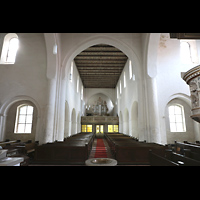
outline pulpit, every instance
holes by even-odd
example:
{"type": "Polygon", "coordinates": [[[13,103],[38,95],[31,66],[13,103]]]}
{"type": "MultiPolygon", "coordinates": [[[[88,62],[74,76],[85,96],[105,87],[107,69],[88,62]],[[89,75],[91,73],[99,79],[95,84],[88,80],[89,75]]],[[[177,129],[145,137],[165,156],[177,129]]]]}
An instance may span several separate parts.
{"type": "Polygon", "coordinates": [[[190,88],[191,100],[191,104],[192,108],[191,111],[192,113],[191,118],[196,121],[200,123],[200,65],[197,66],[191,69],[184,73],[183,73],[182,77],[184,81],[188,84],[190,88]]]}

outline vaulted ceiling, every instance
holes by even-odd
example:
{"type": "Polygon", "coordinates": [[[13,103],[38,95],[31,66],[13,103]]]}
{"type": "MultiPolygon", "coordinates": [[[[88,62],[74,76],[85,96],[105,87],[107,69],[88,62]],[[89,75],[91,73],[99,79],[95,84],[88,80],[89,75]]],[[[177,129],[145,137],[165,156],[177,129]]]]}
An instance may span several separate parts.
{"type": "Polygon", "coordinates": [[[112,46],[104,44],[98,44],[100,45],[95,45],[88,48],[76,56],[74,60],[85,88],[115,88],[128,58],[123,52],[116,48],[112,46]]]}

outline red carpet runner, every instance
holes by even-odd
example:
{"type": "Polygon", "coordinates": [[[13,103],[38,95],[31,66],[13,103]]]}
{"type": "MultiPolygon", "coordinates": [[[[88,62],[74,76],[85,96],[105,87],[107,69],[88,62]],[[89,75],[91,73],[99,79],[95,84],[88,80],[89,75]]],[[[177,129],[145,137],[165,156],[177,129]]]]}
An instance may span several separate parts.
{"type": "Polygon", "coordinates": [[[107,158],[107,152],[104,144],[103,139],[97,139],[97,142],[95,154],[94,158],[107,158]]]}

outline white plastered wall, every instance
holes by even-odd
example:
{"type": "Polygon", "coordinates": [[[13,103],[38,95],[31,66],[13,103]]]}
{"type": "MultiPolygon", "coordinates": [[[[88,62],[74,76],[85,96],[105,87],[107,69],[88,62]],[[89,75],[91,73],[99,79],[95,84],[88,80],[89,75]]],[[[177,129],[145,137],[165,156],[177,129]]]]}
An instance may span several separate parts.
{"type": "MultiPolygon", "coordinates": [[[[37,126],[36,141],[41,137],[44,130],[45,124],[44,120],[45,116],[45,112],[47,84],[46,69],[47,71],[46,47],[43,33],[18,33],[19,44],[19,48],[17,52],[16,59],[14,64],[0,64],[0,119],[0,140],[4,140],[6,132],[5,128],[6,120],[10,119],[6,117],[9,107],[17,101],[25,100],[29,100],[37,106],[39,114],[37,121],[37,126]]],[[[2,49],[4,36],[7,34],[3,33],[0,33],[0,54],[2,49]]]]}

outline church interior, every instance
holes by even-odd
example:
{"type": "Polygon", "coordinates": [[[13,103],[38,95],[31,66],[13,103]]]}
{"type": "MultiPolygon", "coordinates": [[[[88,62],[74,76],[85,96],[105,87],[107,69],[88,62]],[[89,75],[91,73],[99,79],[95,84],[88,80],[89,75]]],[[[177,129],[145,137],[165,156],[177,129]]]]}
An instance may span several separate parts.
{"type": "Polygon", "coordinates": [[[0,166],[53,166],[57,165],[72,166],[200,166],[200,45],[200,33],[0,33],[0,166]]]}

